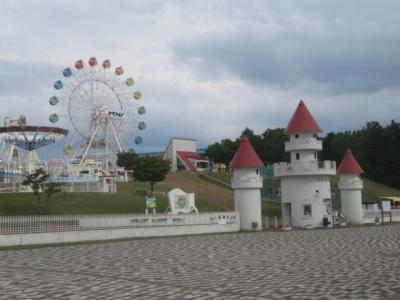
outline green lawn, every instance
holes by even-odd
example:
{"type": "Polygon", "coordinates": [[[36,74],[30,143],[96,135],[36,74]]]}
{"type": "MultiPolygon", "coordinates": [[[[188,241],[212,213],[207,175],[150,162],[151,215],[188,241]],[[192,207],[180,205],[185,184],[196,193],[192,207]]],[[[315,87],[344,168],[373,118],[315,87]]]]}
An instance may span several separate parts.
{"type": "Polygon", "coordinates": [[[207,173],[207,175],[218,180],[222,182],[230,185],[231,183],[231,179],[233,175],[231,172],[216,172],[212,173],[207,173]]]}
{"type": "MultiPolygon", "coordinates": [[[[49,202],[48,212],[52,214],[87,214],[110,213],[145,213],[144,196],[136,194],[136,190],[148,190],[148,185],[132,181],[124,183],[118,183],[117,193],[71,193],[67,192],[57,193],[53,195],[49,202]]],[[[0,193],[0,215],[30,215],[38,213],[36,197],[31,193],[0,193]]],[[[157,194],[157,212],[164,212],[167,207],[167,195],[157,194]]],[[[207,211],[214,211],[217,209],[201,199],[196,199],[196,205],[200,212],[207,211]]],[[[162,193],[171,189],[164,184],[160,183],[155,185],[155,191],[162,193]]]]}
{"type": "MultiPolygon", "coordinates": [[[[133,181],[123,183],[118,183],[118,192],[114,194],[106,193],[71,193],[65,192],[55,194],[50,200],[48,212],[55,214],[86,214],[109,213],[141,213],[145,212],[144,196],[136,194],[136,190],[149,190],[149,185],[133,181]]],[[[0,215],[27,215],[38,214],[36,199],[32,193],[0,193],[0,215]]],[[[372,181],[364,178],[364,182],[363,201],[377,201],[380,196],[400,196],[400,191],[372,181]]],[[[233,196],[233,191],[205,181],[199,178],[199,174],[195,172],[179,172],[174,175],[183,181],[188,181],[192,183],[221,195],[233,196]]],[[[155,185],[155,190],[157,193],[157,212],[164,212],[167,206],[167,199],[166,192],[172,189],[162,182],[155,185]]],[[[280,216],[281,212],[281,203],[263,197],[262,206],[263,215],[274,216],[280,216]]],[[[337,187],[338,176],[334,176],[332,180],[333,204],[336,209],[340,207],[340,193],[337,187]]],[[[200,212],[205,211],[216,211],[218,209],[200,198],[196,198],[196,205],[200,212]]],[[[227,172],[213,173],[210,175],[223,182],[230,183],[231,173],[227,172]]]]}
{"type": "Polygon", "coordinates": [[[198,172],[194,172],[185,171],[181,172],[176,172],[175,175],[178,178],[185,181],[191,182],[192,184],[196,184],[196,186],[205,188],[206,189],[213,191],[218,194],[222,194],[228,196],[233,196],[233,191],[230,190],[208,182],[200,178],[198,172]]]}
{"type": "Polygon", "coordinates": [[[263,199],[261,203],[262,203],[262,215],[265,216],[281,216],[281,202],[279,201],[269,200],[263,199]]]}

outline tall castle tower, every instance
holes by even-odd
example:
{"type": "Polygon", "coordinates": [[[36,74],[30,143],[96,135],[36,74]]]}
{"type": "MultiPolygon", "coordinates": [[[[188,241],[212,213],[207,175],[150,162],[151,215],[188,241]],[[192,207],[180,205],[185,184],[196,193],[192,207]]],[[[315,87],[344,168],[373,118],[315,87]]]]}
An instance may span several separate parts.
{"type": "Polygon", "coordinates": [[[232,189],[234,190],[234,199],[235,211],[238,211],[240,215],[240,229],[243,230],[262,229],[261,192],[263,181],[260,175],[260,169],[264,165],[251,145],[247,137],[243,135],[241,144],[235,155],[230,163],[229,167],[234,170],[231,182],[232,189]]]}
{"type": "Polygon", "coordinates": [[[274,176],[281,178],[282,212],[283,226],[305,227],[310,228],[324,226],[332,226],[332,208],[331,199],[330,176],[336,175],[336,165],[334,161],[323,161],[319,162],[317,154],[322,148],[322,141],[317,139],[317,134],[322,131],[302,100],[301,100],[286,129],[286,134],[289,135],[289,141],[285,143],[285,151],[290,153],[290,163],[282,162],[274,165],[274,176]]]}
{"type": "Polygon", "coordinates": [[[338,184],[341,196],[341,207],[343,215],[347,219],[349,223],[354,224],[363,224],[362,194],[363,182],[359,175],[364,172],[354,157],[350,149],[348,149],[337,171],[338,174],[340,174],[340,179],[338,184]]]}

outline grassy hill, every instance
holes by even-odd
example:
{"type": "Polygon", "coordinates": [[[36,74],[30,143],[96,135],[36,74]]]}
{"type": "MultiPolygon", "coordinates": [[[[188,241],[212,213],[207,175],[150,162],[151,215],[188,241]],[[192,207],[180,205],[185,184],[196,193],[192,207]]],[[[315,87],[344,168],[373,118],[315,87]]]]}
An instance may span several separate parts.
{"type": "MultiPolygon", "coordinates": [[[[49,213],[58,214],[86,214],[109,213],[141,213],[145,212],[144,196],[136,194],[136,191],[148,190],[149,186],[145,184],[133,181],[123,183],[118,183],[118,192],[114,194],[106,193],[71,193],[65,192],[56,194],[50,199],[49,208],[49,213]]],[[[31,215],[37,213],[36,199],[32,193],[0,193],[0,215],[31,215]]],[[[201,189],[211,192],[216,196],[227,197],[233,200],[233,192],[229,189],[210,183],[199,178],[199,174],[192,172],[178,172],[173,174],[181,183],[189,183],[201,189]]],[[[364,178],[364,182],[363,201],[373,202],[379,200],[379,196],[400,196],[400,191],[364,178]]],[[[158,192],[157,197],[157,212],[164,212],[168,204],[166,192],[177,186],[168,186],[164,181],[155,185],[155,190],[158,192]]],[[[281,204],[279,201],[263,198],[262,205],[263,215],[274,216],[280,216],[281,212],[281,204]]],[[[217,206],[198,195],[196,197],[196,205],[200,212],[221,210],[217,206]]],[[[337,187],[338,177],[333,177],[332,182],[333,204],[335,208],[340,208],[340,193],[337,187]]],[[[231,173],[222,172],[209,174],[214,178],[230,185],[231,173]]]]}
{"type": "MultiPolygon", "coordinates": [[[[136,194],[136,191],[141,191],[149,189],[148,185],[133,181],[118,183],[117,193],[71,193],[67,192],[57,193],[53,195],[49,202],[49,213],[54,214],[88,214],[111,213],[144,213],[145,209],[144,196],[136,194]]],[[[0,193],[0,215],[30,215],[38,213],[36,197],[31,193],[0,193]]],[[[157,212],[163,212],[167,209],[168,202],[166,194],[171,188],[162,183],[154,185],[157,192],[157,212]]],[[[198,198],[195,204],[200,211],[216,211],[216,207],[198,198]]],[[[45,200],[43,194],[43,204],[45,200]]]]}
{"type": "MultiPolygon", "coordinates": [[[[363,178],[364,188],[362,192],[362,196],[363,202],[377,202],[380,196],[400,196],[400,190],[395,189],[390,187],[365,178],[363,178]]],[[[332,199],[334,208],[340,208],[340,192],[338,188],[338,184],[339,176],[333,176],[331,182],[332,199]]],[[[227,172],[222,172],[220,173],[213,173],[207,174],[210,176],[222,182],[229,184],[233,173],[227,172]]]]}

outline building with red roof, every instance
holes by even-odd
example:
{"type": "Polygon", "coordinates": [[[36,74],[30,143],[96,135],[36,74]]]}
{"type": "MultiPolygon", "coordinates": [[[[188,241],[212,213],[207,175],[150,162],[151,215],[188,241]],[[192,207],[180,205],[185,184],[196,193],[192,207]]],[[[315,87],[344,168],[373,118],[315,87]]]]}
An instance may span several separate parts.
{"type": "Polygon", "coordinates": [[[348,148],[337,171],[338,174],[360,174],[364,172],[363,170],[354,157],[351,150],[349,149],[348,148]]]}
{"type": "Polygon", "coordinates": [[[191,171],[206,171],[209,167],[209,160],[203,157],[197,152],[196,147],[197,142],[193,139],[182,138],[172,137],[163,155],[163,159],[171,160],[171,170],[174,171],[184,170],[191,171]]]}
{"type": "Polygon", "coordinates": [[[261,194],[260,190],[263,184],[263,181],[259,171],[263,164],[259,157],[250,143],[247,137],[243,136],[239,147],[230,163],[229,167],[233,170],[233,177],[231,181],[231,185],[234,192],[235,210],[239,212],[240,216],[240,226],[241,230],[261,230],[262,223],[261,214],[261,194]]]}
{"type": "Polygon", "coordinates": [[[304,132],[318,133],[322,132],[322,131],[318,124],[308,109],[303,100],[300,100],[299,104],[290,121],[286,129],[286,134],[297,133],[306,133],[304,132]]]}
{"type": "Polygon", "coordinates": [[[350,149],[348,149],[345,154],[339,167],[337,172],[340,176],[339,180],[338,185],[340,191],[341,205],[342,214],[347,222],[353,224],[359,224],[359,225],[364,223],[363,216],[362,199],[362,195],[363,183],[359,174],[363,173],[363,170],[353,155],[350,149]]]}
{"type": "Polygon", "coordinates": [[[241,143],[238,149],[230,163],[229,166],[231,169],[242,168],[259,168],[263,166],[264,165],[247,138],[247,136],[243,136],[242,139],[241,143]]]}
{"type": "Polygon", "coordinates": [[[301,100],[298,105],[286,128],[286,133],[290,139],[285,144],[285,151],[290,154],[290,161],[278,163],[274,165],[274,176],[281,179],[282,216],[283,222],[283,226],[308,228],[326,226],[332,226],[332,204],[331,199],[330,176],[336,175],[336,165],[334,161],[318,161],[318,152],[322,150],[322,142],[318,137],[318,133],[322,132],[320,127],[310,112],[303,100],[301,100]]]}

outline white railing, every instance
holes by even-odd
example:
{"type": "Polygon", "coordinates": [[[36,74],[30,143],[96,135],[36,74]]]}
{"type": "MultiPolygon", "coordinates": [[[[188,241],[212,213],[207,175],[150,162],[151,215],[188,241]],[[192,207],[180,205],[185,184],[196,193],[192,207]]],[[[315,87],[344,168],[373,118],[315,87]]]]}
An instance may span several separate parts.
{"type": "Polygon", "coordinates": [[[302,161],[290,163],[283,162],[274,164],[274,176],[305,174],[311,174],[315,173],[319,174],[321,173],[329,175],[333,175],[336,174],[336,165],[335,161],[331,161],[325,160],[327,161],[302,161]]]}
{"type": "Polygon", "coordinates": [[[307,150],[313,149],[318,150],[322,150],[322,142],[323,141],[312,138],[307,138],[309,139],[293,139],[287,142],[285,142],[285,150],[288,151],[300,149],[307,150]]]}
{"type": "MultiPolygon", "coordinates": [[[[263,227],[267,228],[265,229],[274,228],[276,229],[282,227],[282,219],[281,217],[273,216],[264,216],[263,219],[263,227]]],[[[289,226],[288,222],[289,223],[292,224],[292,220],[284,220],[284,226],[289,226]]]]}
{"type": "Polygon", "coordinates": [[[69,176],[51,176],[49,179],[50,182],[69,183],[76,183],[97,182],[99,181],[99,176],[95,175],[89,175],[87,176],[75,176],[77,177],[69,176]]]}
{"type": "MultiPolygon", "coordinates": [[[[375,221],[375,219],[380,222],[382,222],[382,213],[380,209],[376,211],[368,211],[370,210],[363,211],[363,218],[365,223],[370,223],[375,221]]],[[[389,222],[391,218],[392,222],[399,222],[400,220],[400,209],[392,209],[391,212],[385,212],[383,215],[383,221],[385,222],[389,222]]]]}
{"type": "Polygon", "coordinates": [[[237,212],[216,212],[214,213],[186,214],[157,214],[153,215],[137,214],[105,214],[83,215],[54,215],[32,216],[20,216],[16,217],[0,216],[0,235],[51,232],[82,231],[124,228],[149,227],[168,226],[203,225],[213,225],[218,224],[222,225],[229,224],[238,224],[239,217],[237,212]]]}

